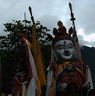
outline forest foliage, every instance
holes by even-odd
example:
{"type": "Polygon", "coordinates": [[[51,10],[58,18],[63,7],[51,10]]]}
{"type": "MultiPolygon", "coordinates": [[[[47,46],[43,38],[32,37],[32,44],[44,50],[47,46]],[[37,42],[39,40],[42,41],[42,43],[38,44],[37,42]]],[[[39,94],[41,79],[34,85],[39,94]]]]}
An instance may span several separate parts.
{"type": "MultiPolygon", "coordinates": [[[[4,30],[7,34],[8,35],[0,36],[0,57],[1,69],[2,79],[1,77],[2,81],[1,88],[5,90],[10,83],[15,73],[16,63],[15,65],[15,60],[16,56],[15,58],[16,43],[19,42],[18,34],[21,32],[25,32],[24,33],[27,37],[30,42],[32,42],[32,23],[30,21],[26,20],[20,21],[22,20],[13,20],[12,22],[4,24],[5,29],[4,30]]],[[[41,47],[42,53],[43,58],[44,56],[43,60],[45,68],[48,66],[48,62],[50,57],[50,46],[46,44],[51,40],[49,40],[48,35],[47,35],[50,30],[46,27],[42,25],[41,25],[40,21],[37,21],[36,24],[36,28],[35,26],[37,37],[38,37],[38,41],[41,47]]]]}

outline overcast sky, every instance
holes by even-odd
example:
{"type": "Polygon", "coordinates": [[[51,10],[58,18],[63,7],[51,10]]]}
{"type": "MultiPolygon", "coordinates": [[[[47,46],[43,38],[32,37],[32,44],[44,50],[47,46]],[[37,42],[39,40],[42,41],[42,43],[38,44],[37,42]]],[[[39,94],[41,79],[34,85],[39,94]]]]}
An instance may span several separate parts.
{"type": "Polygon", "coordinates": [[[50,33],[52,33],[52,29],[57,26],[56,24],[58,20],[64,21],[63,22],[67,29],[68,30],[71,25],[72,27],[72,24],[70,20],[70,12],[69,8],[68,3],[71,2],[73,7],[73,10],[76,20],[75,22],[78,36],[79,40],[80,43],[83,44],[91,46],[95,46],[95,12],[95,0],[0,0],[0,35],[6,34],[3,31],[4,27],[3,24],[9,22],[11,22],[13,20],[24,19],[24,12],[26,12],[26,16],[28,20],[30,20],[30,16],[29,14],[28,7],[30,6],[32,7],[33,15],[36,21],[37,20],[42,22],[40,23],[44,25],[50,29],[51,29],[50,33]]]}

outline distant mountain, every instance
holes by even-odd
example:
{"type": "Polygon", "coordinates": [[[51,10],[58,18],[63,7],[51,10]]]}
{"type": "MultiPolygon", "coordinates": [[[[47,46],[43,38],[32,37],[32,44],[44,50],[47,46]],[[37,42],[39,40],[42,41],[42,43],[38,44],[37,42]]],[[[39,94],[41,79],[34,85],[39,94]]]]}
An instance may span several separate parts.
{"type": "Polygon", "coordinates": [[[95,87],[95,47],[82,46],[81,49],[82,59],[83,57],[84,62],[88,65],[89,65],[91,72],[94,85],[95,87]]]}

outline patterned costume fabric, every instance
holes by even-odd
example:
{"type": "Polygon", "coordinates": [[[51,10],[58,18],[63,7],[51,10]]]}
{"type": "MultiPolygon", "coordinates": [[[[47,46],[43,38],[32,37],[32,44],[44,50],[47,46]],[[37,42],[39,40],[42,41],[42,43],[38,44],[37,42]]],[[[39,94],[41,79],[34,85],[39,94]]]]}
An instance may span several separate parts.
{"type": "MultiPolygon", "coordinates": [[[[16,67],[17,65],[16,72],[17,74],[24,73],[26,73],[22,75],[25,75],[24,79],[30,79],[32,78],[32,71],[30,62],[29,57],[28,47],[25,41],[23,39],[23,41],[18,47],[16,50],[16,67]],[[26,75],[27,73],[27,77],[26,75]]],[[[26,80],[24,80],[24,81],[25,81],[26,80]]]]}
{"type": "Polygon", "coordinates": [[[29,56],[29,54],[28,47],[24,38],[22,38],[21,43],[20,41],[17,45],[16,52],[16,73],[14,77],[14,79],[12,83],[12,93],[17,95],[18,96],[22,96],[22,90],[23,92],[22,85],[24,82],[27,89],[28,86],[30,81],[31,81],[32,77],[32,67],[30,63],[29,56]]]}
{"type": "Polygon", "coordinates": [[[82,85],[85,83],[85,79],[83,74],[79,68],[78,64],[79,66],[80,64],[80,62],[79,61],[76,61],[72,62],[64,62],[64,64],[58,64],[55,69],[54,73],[56,78],[56,96],[59,96],[59,94],[62,95],[63,94],[65,90],[64,87],[70,85],[71,84],[75,86],[77,87],[75,88],[81,89],[82,85]]]}

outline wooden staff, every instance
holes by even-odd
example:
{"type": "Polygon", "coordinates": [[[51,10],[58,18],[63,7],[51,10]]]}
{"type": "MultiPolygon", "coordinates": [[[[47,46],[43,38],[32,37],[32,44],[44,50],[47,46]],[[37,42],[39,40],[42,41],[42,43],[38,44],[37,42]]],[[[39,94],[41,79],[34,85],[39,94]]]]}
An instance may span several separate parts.
{"type": "Polygon", "coordinates": [[[75,22],[76,18],[74,16],[74,14],[72,10],[72,5],[69,1],[69,6],[71,14],[71,19],[70,20],[72,21],[73,31],[74,29],[73,37],[75,37],[75,35],[78,43],[77,33],[76,35],[76,32],[75,22]]]}
{"type": "Polygon", "coordinates": [[[29,5],[29,10],[32,22],[33,22],[34,25],[35,23],[34,18],[32,14],[32,10],[30,6],[29,5]]]}
{"type": "MultiPolygon", "coordinates": [[[[82,61],[81,52],[80,53],[80,48],[77,35],[76,30],[75,23],[76,17],[75,19],[74,14],[72,9],[72,5],[69,1],[69,6],[71,15],[71,19],[70,20],[72,21],[73,31],[73,36],[72,36],[74,40],[76,52],[76,54],[78,58],[78,59],[82,61]]],[[[81,68],[83,72],[83,65],[81,65],[81,68]]]]}
{"type": "Polygon", "coordinates": [[[34,59],[37,72],[38,77],[37,75],[36,78],[37,76],[36,80],[37,79],[36,85],[37,83],[37,96],[41,96],[41,87],[43,87],[46,83],[45,74],[43,66],[45,66],[43,64],[42,55],[40,47],[37,36],[35,28],[36,26],[33,15],[32,14],[32,10],[30,6],[29,5],[29,10],[32,22],[33,22],[32,29],[32,48],[34,59]]]}

